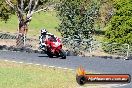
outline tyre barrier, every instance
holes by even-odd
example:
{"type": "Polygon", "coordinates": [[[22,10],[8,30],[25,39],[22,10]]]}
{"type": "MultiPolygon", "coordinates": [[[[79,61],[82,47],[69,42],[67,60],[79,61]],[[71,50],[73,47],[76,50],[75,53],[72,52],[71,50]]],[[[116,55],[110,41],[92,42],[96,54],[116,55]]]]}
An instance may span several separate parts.
{"type": "Polygon", "coordinates": [[[13,46],[7,47],[9,46],[4,45],[0,45],[0,50],[15,51],[23,52],[34,53],[42,53],[42,52],[38,50],[34,50],[29,48],[24,47],[20,48],[17,48],[13,46]]]}
{"type": "MultiPolygon", "coordinates": [[[[43,51],[38,50],[34,50],[30,48],[25,47],[19,48],[17,48],[13,46],[7,47],[9,46],[4,45],[0,45],[0,50],[14,51],[19,52],[23,52],[34,53],[45,54],[45,52],[43,51]]],[[[91,56],[92,57],[100,58],[109,59],[121,59],[128,60],[132,60],[132,56],[126,57],[120,57],[106,56],[91,56]]],[[[67,50],[65,50],[67,56],[78,56],[76,53],[76,52],[71,51],[67,50]]],[[[86,56],[86,57],[90,57],[90,56],[86,56]]]]}
{"type": "MultiPolygon", "coordinates": [[[[45,52],[41,50],[34,50],[30,48],[25,47],[19,48],[17,48],[13,46],[7,47],[9,46],[4,45],[0,45],[0,50],[14,51],[23,52],[34,53],[45,54],[45,52]]],[[[77,56],[74,52],[67,50],[66,51],[66,55],[69,56],[77,56]]]]}

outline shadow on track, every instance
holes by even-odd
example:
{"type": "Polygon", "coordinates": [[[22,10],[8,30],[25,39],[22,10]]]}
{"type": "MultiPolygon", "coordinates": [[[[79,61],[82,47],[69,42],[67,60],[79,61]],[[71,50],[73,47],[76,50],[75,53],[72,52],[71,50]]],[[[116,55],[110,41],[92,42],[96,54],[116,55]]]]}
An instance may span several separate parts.
{"type": "Polygon", "coordinates": [[[40,57],[47,57],[49,56],[40,55],[42,56],[37,56],[40,57]]]}

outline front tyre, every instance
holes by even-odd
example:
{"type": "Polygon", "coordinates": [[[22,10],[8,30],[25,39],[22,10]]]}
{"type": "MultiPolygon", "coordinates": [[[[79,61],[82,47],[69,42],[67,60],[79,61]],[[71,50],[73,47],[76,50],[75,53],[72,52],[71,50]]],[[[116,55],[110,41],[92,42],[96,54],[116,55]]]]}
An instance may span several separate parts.
{"type": "Polygon", "coordinates": [[[62,49],[61,48],[60,53],[61,59],[66,59],[66,54],[64,50],[62,49]]]}

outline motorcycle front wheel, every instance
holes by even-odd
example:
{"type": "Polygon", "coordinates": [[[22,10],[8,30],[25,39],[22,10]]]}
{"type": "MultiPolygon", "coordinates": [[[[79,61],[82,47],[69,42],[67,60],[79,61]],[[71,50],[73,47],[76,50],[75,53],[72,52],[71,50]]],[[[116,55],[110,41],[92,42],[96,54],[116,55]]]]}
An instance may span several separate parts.
{"type": "Polygon", "coordinates": [[[66,54],[64,50],[62,48],[60,51],[60,55],[61,59],[66,59],[66,54]]]}

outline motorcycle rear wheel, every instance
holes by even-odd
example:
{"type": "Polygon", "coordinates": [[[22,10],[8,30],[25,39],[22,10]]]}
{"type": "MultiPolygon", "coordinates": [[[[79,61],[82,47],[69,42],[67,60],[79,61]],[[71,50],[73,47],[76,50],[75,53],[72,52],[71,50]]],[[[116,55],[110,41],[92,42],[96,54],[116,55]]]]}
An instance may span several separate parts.
{"type": "Polygon", "coordinates": [[[61,59],[66,59],[66,54],[64,50],[62,49],[61,48],[60,53],[61,59]]]}

